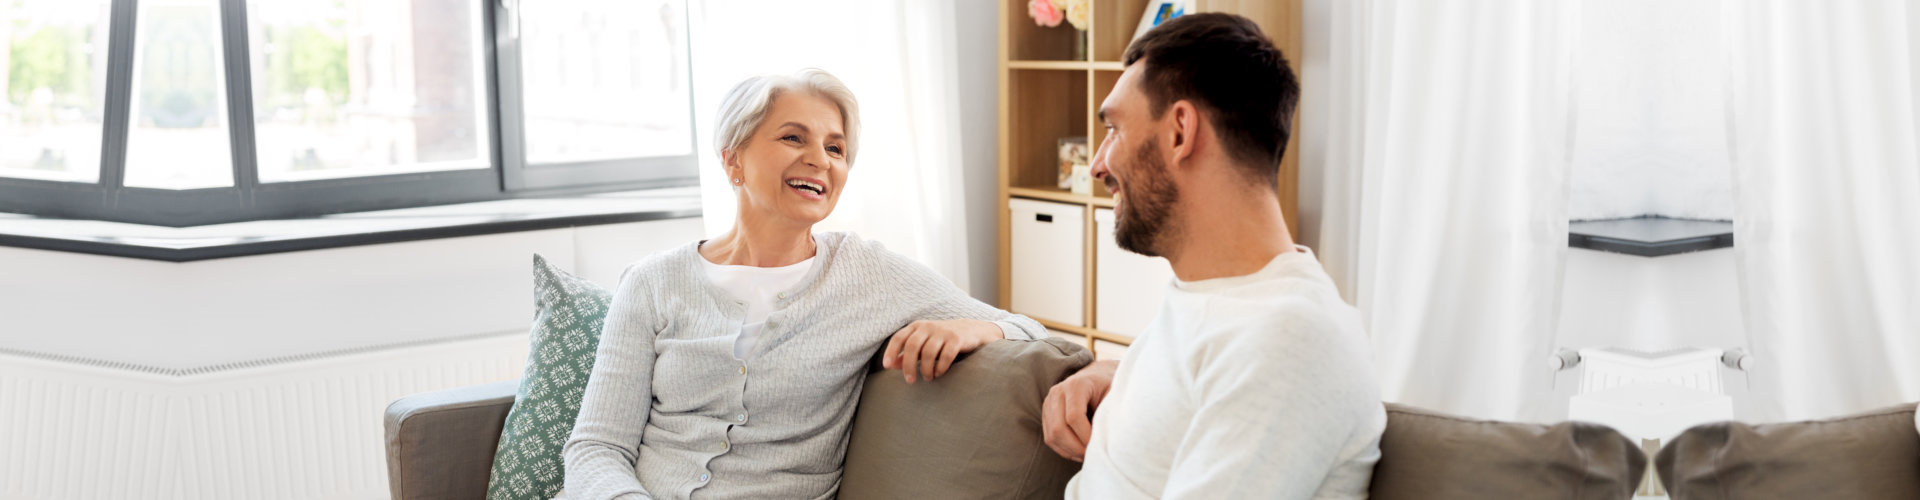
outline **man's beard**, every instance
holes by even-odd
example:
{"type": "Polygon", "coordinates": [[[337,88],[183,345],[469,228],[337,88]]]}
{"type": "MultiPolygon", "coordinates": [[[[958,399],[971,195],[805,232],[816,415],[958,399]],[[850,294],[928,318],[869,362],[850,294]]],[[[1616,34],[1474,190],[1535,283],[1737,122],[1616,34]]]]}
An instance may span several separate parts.
{"type": "MultiPolygon", "coordinates": [[[[1173,231],[1169,227],[1172,209],[1179,198],[1178,190],[1168,177],[1165,161],[1160,157],[1157,144],[1149,140],[1137,150],[1131,165],[1124,169],[1128,176],[1123,185],[1114,234],[1118,246],[1124,250],[1148,256],[1163,256],[1163,245],[1173,231]]],[[[1113,187],[1109,176],[1108,187],[1113,187]]]]}

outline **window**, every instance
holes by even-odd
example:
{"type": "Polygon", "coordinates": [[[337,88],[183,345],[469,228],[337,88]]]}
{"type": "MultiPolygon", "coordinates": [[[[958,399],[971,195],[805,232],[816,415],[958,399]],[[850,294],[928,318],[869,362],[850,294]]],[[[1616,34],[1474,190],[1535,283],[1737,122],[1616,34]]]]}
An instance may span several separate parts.
{"type": "Polygon", "coordinates": [[[0,0],[0,156],[0,211],[175,226],[184,226],[552,194],[688,185],[696,183],[684,0],[31,0],[0,0]]]}
{"type": "Polygon", "coordinates": [[[98,177],[103,124],[109,8],[107,1],[43,0],[28,2],[0,0],[0,90],[0,152],[0,176],[67,182],[90,182],[98,177]]]}

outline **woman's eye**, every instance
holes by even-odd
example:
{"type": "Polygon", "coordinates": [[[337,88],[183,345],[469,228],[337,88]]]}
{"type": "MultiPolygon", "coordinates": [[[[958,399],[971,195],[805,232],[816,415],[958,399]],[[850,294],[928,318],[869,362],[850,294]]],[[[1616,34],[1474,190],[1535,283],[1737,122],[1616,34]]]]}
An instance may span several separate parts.
{"type": "Polygon", "coordinates": [[[832,153],[837,155],[839,154],[843,154],[843,151],[841,147],[837,145],[829,146],[825,149],[832,153]]]}
{"type": "Polygon", "coordinates": [[[783,136],[780,140],[793,142],[797,143],[801,141],[797,135],[788,134],[790,135],[783,136]]]}

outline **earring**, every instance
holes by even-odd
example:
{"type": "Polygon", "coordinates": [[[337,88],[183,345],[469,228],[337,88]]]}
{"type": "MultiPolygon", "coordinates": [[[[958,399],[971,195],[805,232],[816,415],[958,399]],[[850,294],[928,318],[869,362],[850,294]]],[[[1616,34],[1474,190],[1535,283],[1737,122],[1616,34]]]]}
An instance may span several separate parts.
{"type": "Polygon", "coordinates": [[[744,181],[740,178],[735,177],[737,178],[732,179],[733,183],[736,185],[741,185],[744,181]]]}

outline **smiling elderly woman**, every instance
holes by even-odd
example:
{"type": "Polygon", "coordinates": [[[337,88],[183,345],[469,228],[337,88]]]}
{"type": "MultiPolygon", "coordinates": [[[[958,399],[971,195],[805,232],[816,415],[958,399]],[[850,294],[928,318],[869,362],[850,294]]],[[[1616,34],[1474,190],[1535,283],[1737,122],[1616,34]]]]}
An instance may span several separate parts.
{"type": "Polygon", "coordinates": [[[808,70],[794,75],[751,78],[732,89],[722,106],[715,142],[738,201],[739,217],[727,234],[648,257],[627,269],[616,292],[576,425],[564,450],[566,499],[687,498],[695,493],[714,498],[832,498],[837,492],[852,418],[869,359],[884,346],[886,368],[902,369],[908,382],[942,376],[957,355],[1001,339],[1033,340],[1046,334],[1037,322],[980,303],[928,268],[848,233],[812,233],[811,228],[834,209],[858,151],[858,112],[853,94],[837,79],[824,71],[808,70]]]}

